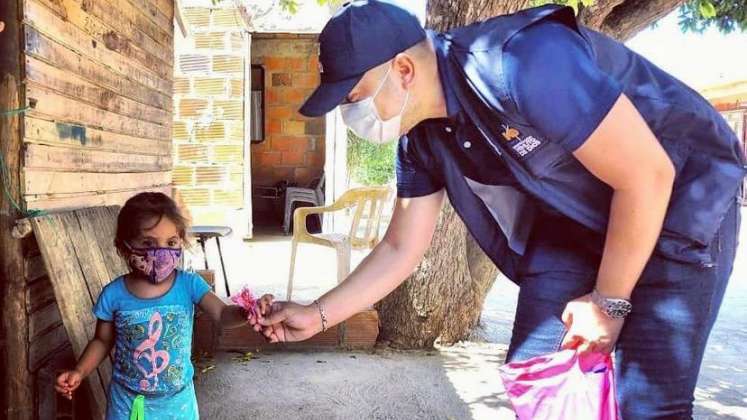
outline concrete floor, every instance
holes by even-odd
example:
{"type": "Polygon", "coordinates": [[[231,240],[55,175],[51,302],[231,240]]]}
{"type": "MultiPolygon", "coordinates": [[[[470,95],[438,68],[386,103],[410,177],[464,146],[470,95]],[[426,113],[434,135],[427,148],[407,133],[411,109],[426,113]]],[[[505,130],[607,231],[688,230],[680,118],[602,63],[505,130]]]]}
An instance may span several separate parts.
{"type": "MultiPolygon", "coordinates": [[[[512,419],[496,370],[502,362],[511,332],[518,288],[505,279],[499,279],[488,296],[484,310],[480,336],[488,343],[470,343],[429,353],[406,353],[376,352],[372,354],[338,353],[299,353],[279,352],[261,355],[261,359],[244,364],[232,361],[230,354],[216,355],[216,367],[197,379],[198,398],[204,418],[338,419],[467,419],[512,419]]],[[[747,368],[744,363],[744,355],[747,351],[747,250],[739,249],[733,276],[708,346],[696,392],[696,419],[747,419],[747,368]]],[[[289,238],[261,230],[252,241],[244,242],[237,237],[224,240],[224,253],[231,289],[235,291],[246,283],[258,293],[273,293],[281,299],[285,296],[290,250],[289,238]]],[[[301,246],[293,298],[308,302],[335,285],[335,259],[333,250],[312,246],[301,246]]],[[[217,267],[218,257],[213,244],[209,244],[208,257],[211,264],[217,267]]],[[[201,253],[195,248],[194,265],[202,267],[201,253]]],[[[221,273],[216,274],[219,294],[223,292],[221,273]]],[[[747,229],[742,229],[740,243],[747,244],[747,229]]],[[[354,266],[366,253],[356,253],[353,258],[354,266]]]]}

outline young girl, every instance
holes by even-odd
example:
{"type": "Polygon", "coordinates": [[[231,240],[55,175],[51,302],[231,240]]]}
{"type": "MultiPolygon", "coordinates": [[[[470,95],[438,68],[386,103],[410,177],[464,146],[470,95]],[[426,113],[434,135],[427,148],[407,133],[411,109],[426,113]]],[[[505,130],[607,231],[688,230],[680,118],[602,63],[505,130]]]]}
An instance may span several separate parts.
{"type": "MultiPolygon", "coordinates": [[[[63,373],[57,378],[56,389],[68,398],[86,376],[96,368],[115,346],[112,379],[109,390],[106,420],[131,419],[131,414],[149,419],[198,419],[198,412],[193,382],[193,369],[191,357],[194,305],[196,304],[224,328],[232,328],[244,325],[248,320],[242,309],[234,305],[227,305],[210,291],[209,285],[198,275],[176,269],[185,239],[187,224],[173,200],[161,193],[141,193],[128,200],[118,216],[115,244],[119,252],[128,262],[132,272],[114,280],[103,289],[94,308],[97,321],[95,336],[88,344],[75,369],[63,373]]],[[[260,314],[264,312],[269,296],[264,296],[260,301],[260,314]]]]}

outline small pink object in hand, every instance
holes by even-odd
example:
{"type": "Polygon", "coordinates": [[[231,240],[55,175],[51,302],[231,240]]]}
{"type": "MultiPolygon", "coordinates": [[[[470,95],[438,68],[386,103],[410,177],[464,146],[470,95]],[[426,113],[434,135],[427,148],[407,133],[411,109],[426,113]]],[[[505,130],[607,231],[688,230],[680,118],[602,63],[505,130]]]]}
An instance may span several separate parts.
{"type": "Polygon", "coordinates": [[[500,367],[500,374],[510,400],[519,419],[524,420],[619,420],[615,391],[613,365],[610,355],[595,353],[581,356],[574,350],[565,350],[556,353],[537,357],[521,362],[513,362],[500,367]]]}
{"type": "Polygon", "coordinates": [[[250,289],[246,286],[244,286],[238,295],[231,296],[231,301],[235,304],[243,309],[246,313],[247,319],[251,319],[255,317],[260,318],[259,304],[259,300],[255,298],[250,289]]]}

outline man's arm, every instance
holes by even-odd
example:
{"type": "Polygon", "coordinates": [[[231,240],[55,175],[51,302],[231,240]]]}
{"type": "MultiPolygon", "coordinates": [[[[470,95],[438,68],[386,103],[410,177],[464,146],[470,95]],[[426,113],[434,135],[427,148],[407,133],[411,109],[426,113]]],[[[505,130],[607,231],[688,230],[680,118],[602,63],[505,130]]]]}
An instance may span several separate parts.
{"type": "MultiPolygon", "coordinates": [[[[319,299],[326,313],[327,328],[337,324],[374,304],[400,285],[413,271],[422,258],[431,241],[443,202],[444,192],[441,190],[426,196],[415,198],[401,198],[397,200],[394,213],[386,234],[383,239],[350,275],[346,280],[319,299]]],[[[261,331],[272,342],[305,340],[322,330],[321,309],[315,305],[300,305],[290,302],[273,303],[268,317],[250,321],[256,331],[261,331]]]]}
{"type": "Polygon", "coordinates": [[[431,242],[444,197],[442,190],[427,196],[415,198],[397,198],[391,222],[383,239],[343,283],[320,298],[325,307],[330,325],[334,325],[367,308],[387,295],[403,282],[413,271],[421,260],[431,242]]]}
{"type": "Polygon", "coordinates": [[[597,280],[597,288],[603,296],[629,298],[651,254],[658,239],[670,198],[675,172],[672,162],[633,104],[625,95],[621,95],[601,123],[582,146],[574,152],[574,156],[594,175],[614,189],[605,246],[597,280]]]}

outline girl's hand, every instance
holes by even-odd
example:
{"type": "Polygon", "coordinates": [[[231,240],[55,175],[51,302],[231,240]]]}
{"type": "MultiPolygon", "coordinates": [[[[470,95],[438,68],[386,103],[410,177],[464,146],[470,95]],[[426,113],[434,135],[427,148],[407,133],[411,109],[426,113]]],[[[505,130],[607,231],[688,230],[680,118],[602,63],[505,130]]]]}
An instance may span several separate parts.
{"type": "Polygon", "coordinates": [[[625,319],[614,319],[609,317],[596,305],[591,301],[591,293],[568,303],[562,315],[562,319],[568,331],[563,341],[562,349],[575,349],[582,354],[596,352],[608,354],[613,351],[625,319]]]}
{"type": "Polygon", "coordinates": [[[84,376],[77,370],[71,370],[62,373],[58,376],[55,387],[56,391],[60,393],[65,397],[70,400],[72,400],[72,394],[80,385],[84,376]]]}
{"type": "Polygon", "coordinates": [[[316,305],[302,305],[291,302],[271,302],[271,305],[267,307],[266,316],[252,324],[255,331],[262,333],[268,341],[272,343],[283,342],[293,342],[306,340],[321,331],[321,320],[319,312],[316,305]]]}

